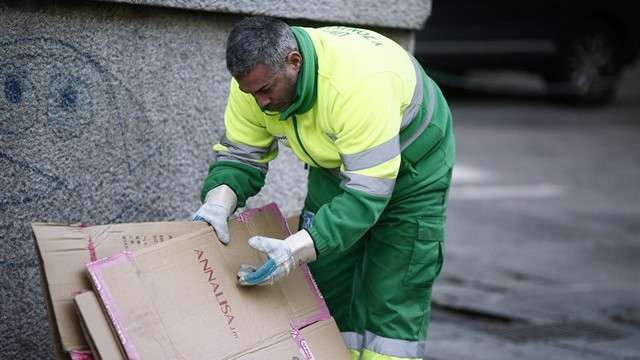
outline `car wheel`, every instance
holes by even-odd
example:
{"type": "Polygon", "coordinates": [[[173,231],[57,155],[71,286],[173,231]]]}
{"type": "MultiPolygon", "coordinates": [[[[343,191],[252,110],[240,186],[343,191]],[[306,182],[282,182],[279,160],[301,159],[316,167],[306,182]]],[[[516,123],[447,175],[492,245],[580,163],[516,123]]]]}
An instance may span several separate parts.
{"type": "Polygon", "coordinates": [[[612,31],[603,23],[592,23],[574,28],[564,40],[560,42],[560,55],[554,69],[549,72],[546,77],[548,88],[551,94],[563,99],[585,104],[602,104],[612,99],[615,92],[621,68],[618,43],[612,31]]]}

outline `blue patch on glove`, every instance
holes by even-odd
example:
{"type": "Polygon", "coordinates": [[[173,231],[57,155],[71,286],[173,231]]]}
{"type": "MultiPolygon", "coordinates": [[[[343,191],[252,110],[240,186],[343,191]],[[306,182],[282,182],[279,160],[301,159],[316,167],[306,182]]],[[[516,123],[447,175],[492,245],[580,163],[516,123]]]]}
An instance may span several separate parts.
{"type": "Polygon", "coordinates": [[[254,272],[246,274],[243,279],[249,284],[252,285],[256,285],[266,280],[277,270],[277,266],[274,260],[269,257],[266,262],[254,272]]]}
{"type": "Polygon", "coordinates": [[[192,220],[195,221],[206,221],[204,222],[208,221],[204,218],[198,215],[195,215],[192,220]]]}

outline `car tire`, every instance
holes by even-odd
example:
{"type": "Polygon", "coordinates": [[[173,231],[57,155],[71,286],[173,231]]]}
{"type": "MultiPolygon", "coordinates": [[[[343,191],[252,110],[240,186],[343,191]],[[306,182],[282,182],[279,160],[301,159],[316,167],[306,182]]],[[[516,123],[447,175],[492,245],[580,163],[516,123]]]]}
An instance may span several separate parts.
{"type": "Polygon", "coordinates": [[[545,77],[550,94],[556,98],[582,104],[604,104],[613,98],[621,71],[620,52],[620,47],[613,31],[603,23],[593,21],[576,27],[565,37],[559,41],[559,56],[556,62],[556,66],[547,73],[545,77]]]}

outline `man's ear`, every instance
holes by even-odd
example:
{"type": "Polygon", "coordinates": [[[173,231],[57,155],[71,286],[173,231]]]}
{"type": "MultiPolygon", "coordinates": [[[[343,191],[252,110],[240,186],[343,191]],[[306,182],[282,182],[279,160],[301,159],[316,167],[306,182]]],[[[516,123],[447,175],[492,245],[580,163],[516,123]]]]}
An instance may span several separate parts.
{"type": "Polygon", "coordinates": [[[288,54],[287,59],[287,63],[293,70],[298,71],[300,70],[303,61],[302,56],[298,51],[293,51],[288,54]]]}

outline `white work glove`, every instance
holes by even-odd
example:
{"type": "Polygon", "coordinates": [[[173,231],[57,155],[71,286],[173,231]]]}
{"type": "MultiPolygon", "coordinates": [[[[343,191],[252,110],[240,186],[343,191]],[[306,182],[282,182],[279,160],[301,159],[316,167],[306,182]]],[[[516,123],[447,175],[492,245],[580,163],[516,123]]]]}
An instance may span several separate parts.
{"type": "Polygon", "coordinates": [[[227,222],[229,217],[236,207],[237,197],[234,191],[228,185],[221,185],[214,188],[207,193],[204,204],[200,207],[198,211],[193,214],[192,221],[207,221],[214,229],[220,242],[224,244],[228,244],[230,240],[229,232],[227,222]]]}
{"type": "Polygon", "coordinates": [[[251,265],[241,265],[237,274],[239,284],[244,286],[261,285],[270,285],[288,275],[293,268],[312,261],[316,260],[316,252],[312,238],[306,230],[302,230],[294,234],[283,240],[260,236],[255,236],[249,239],[249,245],[259,251],[266,253],[268,257],[266,262],[258,268],[251,265]]]}

